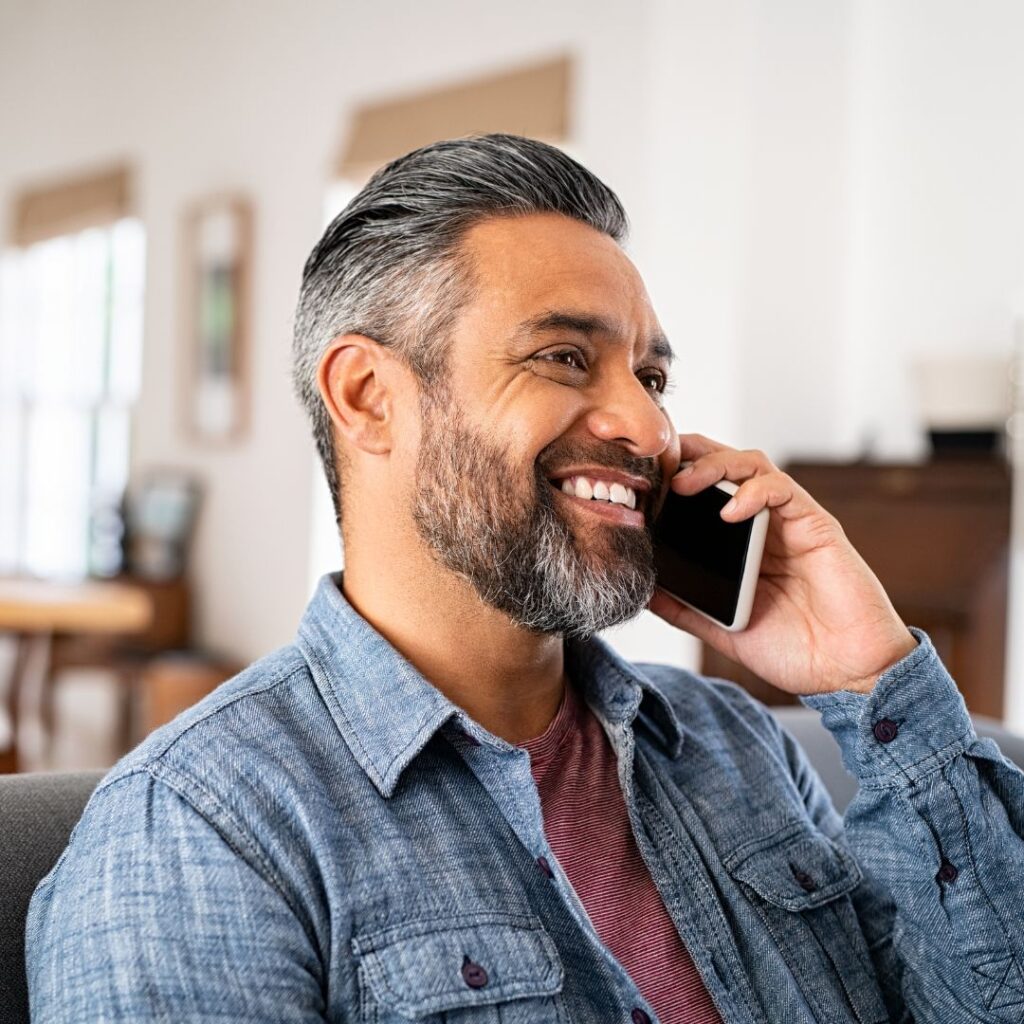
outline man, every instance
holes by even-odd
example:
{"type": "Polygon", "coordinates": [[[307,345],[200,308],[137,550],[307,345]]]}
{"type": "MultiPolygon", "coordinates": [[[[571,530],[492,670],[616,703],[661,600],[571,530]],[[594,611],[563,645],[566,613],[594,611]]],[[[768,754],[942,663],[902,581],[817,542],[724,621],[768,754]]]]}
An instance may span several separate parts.
{"type": "Polygon", "coordinates": [[[673,429],[662,403],[672,356],[637,272],[620,247],[626,221],[616,197],[582,166],[542,143],[499,134],[430,145],[383,168],[331,225],[306,264],[295,330],[295,376],[329,480],[345,548],[345,571],[323,577],[293,643],[260,660],[122,759],[94,794],[61,860],[35,893],[28,920],[27,957],[33,1015],[40,1021],[330,1021],[540,1024],[743,1022],[1020,1021],[1024,1014],[1023,775],[974,733],[960,697],[924,632],[905,626],[836,521],[760,451],[740,451],[673,429]],[[740,482],[732,521],[772,509],[763,569],[749,629],[728,635],[654,588],[650,526],[669,488],[691,494],[723,478],[740,482]],[[740,688],[662,665],[630,665],[594,634],[650,608],[821,711],[861,788],[843,823],[795,742],[740,688]]]}

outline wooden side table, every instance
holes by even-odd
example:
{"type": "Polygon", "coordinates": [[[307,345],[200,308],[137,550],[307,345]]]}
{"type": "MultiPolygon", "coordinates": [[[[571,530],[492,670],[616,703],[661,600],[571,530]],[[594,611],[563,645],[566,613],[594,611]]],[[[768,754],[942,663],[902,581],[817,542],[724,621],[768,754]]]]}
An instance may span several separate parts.
{"type": "Polygon", "coordinates": [[[48,742],[53,732],[53,680],[61,669],[73,666],[99,666],[116,671],[124,683],[147,653],[186,645],[188,628],[188,592],[183,581],[158,583],[123,577],[113,580],[88,580],[71,584],[24,578],[0,578],[0,632],[13,635],[16,646],[14,665],[8,682],[6,711],[11,741],[7,751],[0,751],[0,771],[18,771],[19,762],[18,745],[25,705],[32,700],[43,724],[44,741],[48,742]]]}

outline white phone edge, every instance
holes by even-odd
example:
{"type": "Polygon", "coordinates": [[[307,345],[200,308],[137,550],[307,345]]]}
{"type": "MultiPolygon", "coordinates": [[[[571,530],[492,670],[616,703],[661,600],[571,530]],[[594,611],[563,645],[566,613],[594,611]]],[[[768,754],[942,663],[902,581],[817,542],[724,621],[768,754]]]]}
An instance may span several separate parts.
{"type": "MultiPolygon", "coordinates": [[[[673,595],[679,601],[716,625],[730,632],[738,632],[744,630],[748,625],[753,605],[770,515],[770,509],[764,508],[753,517],[750,542],[747,551],[734,620],[730,625],[725,623],[680,597],[673,595]]],[[[733,496],[737,491],[739,486],[731,481],[723,480],[713,485],[733,496]]]]}

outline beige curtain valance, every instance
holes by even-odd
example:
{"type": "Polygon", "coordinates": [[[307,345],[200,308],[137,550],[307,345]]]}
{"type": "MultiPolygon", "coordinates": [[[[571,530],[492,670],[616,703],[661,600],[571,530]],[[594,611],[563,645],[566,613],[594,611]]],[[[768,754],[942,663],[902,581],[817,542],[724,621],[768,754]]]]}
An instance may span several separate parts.
{"type": "Polygon", "coordinates": [[[569,97],[571,61],[566,55],[544,62],[405,97],[364,106],[355,112],[347,140],[336,165],[337,176],[354,181],[364,181],[375,169],[410,150],[440,139],[458,137],[477,132],[509,132],[560,143],[569,140],[569,97]]]}
{"type": "Polygon", "coordinates": [[[50,238],[113,222],[132,213],[131,178],[128,167],[118,166],[24,191],[16,198],[12,226],[12,244],[26,246],[50,238]]]}

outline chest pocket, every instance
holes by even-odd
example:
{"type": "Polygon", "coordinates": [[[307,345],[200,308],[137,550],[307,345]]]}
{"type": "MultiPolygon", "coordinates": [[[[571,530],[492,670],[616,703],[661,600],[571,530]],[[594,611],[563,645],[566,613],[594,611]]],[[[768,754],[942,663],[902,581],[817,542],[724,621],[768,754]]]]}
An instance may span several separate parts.
{"type": "Polygon", "coordinates": [[[757,844],[745,846],[726,860],[725,866],[753,904],[819,1021],[854,1021],[865,1024],[890,1021],[850,893],[864,880],[855,858],[831,839],[799,822],[757,844]]]}
{"type": "Polygon", "coordinates": [[[535,917],[489,913],[408,923],[357,936],[351,944],[359,962],[362,1016],[366,1024],[399,1024],[410,1021],[435,1024],[561,1024],[565,1019],[558,994],[563,986],[563,966],[553,941],[535,917]]]}
{"type": "Polygon", "coordinates": [[[819,907],[849,893],[862,881],[862,874],[855,860],[844,850],[821,833],[809,831],[801,824],[783,830],[751,850],[749,846],[743,848],[727,862],[726,867],[735,879],[766,902],[785,910],[797,912],[819,907]]]}

